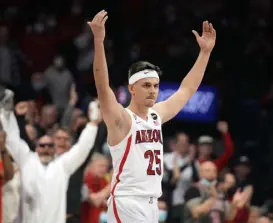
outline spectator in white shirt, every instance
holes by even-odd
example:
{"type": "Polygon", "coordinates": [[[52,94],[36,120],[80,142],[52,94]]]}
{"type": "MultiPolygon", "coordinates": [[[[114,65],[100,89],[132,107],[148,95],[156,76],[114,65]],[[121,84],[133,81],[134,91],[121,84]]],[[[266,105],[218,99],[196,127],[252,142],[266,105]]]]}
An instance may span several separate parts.
{"type": "Polygon", "coordinates": [[[170,173],[171,177],[169,177],[169,181],[173,186],[173,190],[171,196],[171,201],[168,201],[170,208],[169,206],[168,218],[167,223],[177,222],[181,222],[182,218],[185,191],[190,187],[193,181],[194,176],[198,175],[197,170],[197,162],[195,159],[195,148],[190,144],[188,135],[184,133],[178,133],[175,140],[174,147],[174,152],[168,153],[164,156],[164,163],[166,168],[170,173]]]}
{"type": "Polygon", "coordinates": [[[13,113],[10,108],[13,101],[13,93],[6,89],[0,98],[4,98],[1,102],[2,109],[0,115],[4,130],[8,133],[6,142],[8,150],[19,167],[21,175],[21,210],[20,223],[65,223],[66,215],[66,194],[69,178],[84,161],[94,144],[98,128],[97,126],[100,121],[100,115],[86,125],[79,138],[78,142],[67,152],[61,156],[55,158],[54,149],[50,144],[54,142],[51,137],[45,136],[40,139],[36,148],[36,152],[32,152],[27,144],[20,138],[20,134],[17,122],[13,113]]]}

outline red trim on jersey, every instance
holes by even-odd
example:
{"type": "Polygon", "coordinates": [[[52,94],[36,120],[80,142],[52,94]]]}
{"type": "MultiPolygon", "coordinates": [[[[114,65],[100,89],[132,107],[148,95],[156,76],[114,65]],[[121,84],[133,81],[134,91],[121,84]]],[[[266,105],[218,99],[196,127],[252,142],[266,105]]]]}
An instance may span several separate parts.
{"type": "Polygon", "coordinates": [[[117,223],[122,223],[120,219],[118,214],[116,204],[114,196],[113,198],[113,205],[114,215],[116,219],[117,223]]]}
{"type": "Polygon", "coordinates": [[[126,149],[121,161],[119,168],[119,169],[118,173],[116,177],[116,182],[113,187],[111,192],[112,196],[114,196],[114,192],[118,183],[120,182],[120,179],[119,178],[122,172],[123,168],[124,165],[128,156],[130,149],[132,139],[132,135],[130,135],[127,141],[126,149]]]}

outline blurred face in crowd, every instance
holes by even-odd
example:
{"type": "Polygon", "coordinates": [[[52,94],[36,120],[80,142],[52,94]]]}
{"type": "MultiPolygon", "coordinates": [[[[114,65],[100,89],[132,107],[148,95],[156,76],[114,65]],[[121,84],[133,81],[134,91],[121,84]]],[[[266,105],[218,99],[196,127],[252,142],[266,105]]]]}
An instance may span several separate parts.
{"type": "Polygon", "coordinates": [[[8,42],[9,36],[9,31],[7,27],[5,26],[0,26],[0,44],[6,44],[8,42]]]}
{"type": "Polygon", "coordinates": [[[94,158],[91,162],[89,167],[91,172],[96,176],[102,178],[105,176],[108,170],[109,166],[109,162],[106,157],[102,156],[104,155],[99,155],[99,157],[94,157],[94,158]]]}
{"type": "Polygon", "coordinates": [[[64,67],[64,61],[63,57],[59,56],[56,56],[53,61],[53,65],[56,67],[54,68],[61,69],[64,67]]]}
{"type": "Polygon", "coordinates": [[[40,120],[41,125],[45,128],[50,128],[56,123],[57,115],[57,111],[55,106],[51,105],[47,105],[43,107],[41,113],[41,122],[40,120]]]}
{"type": "Polygon", "coordinates": [[[255,207],[251,207],[250,210],[248,221],[248,223],[257,223],[258,218],[260,217],[260,213],[259,209],[255,207]]]}
{"type": "Polygon", "coordinates": [[[37,145],[36,147],[36,151],[38,154],[41,162],[46,165],[47,164],[51,161],[53,160],[55,153],[54,143],[52,138],[49,136],[45,135],[38,139],[37,145]]]}
{"type": "Polygon", "coordinates": [[[153,107],[155,103],[158,96],[159,88],[159,79],[155,78],[145,78],[138,81],[132,85],[129,85],[129,92],[130,90],[132,100],[138,105],[148,108],[153,107]]]}
{"type": "Polygon", "coordinates": [[[230,173],[226,173],[224,176],[224,182],[221,182],[220,187],[220,188],[223,192],[227,192],[235,186],[236,182],[234,175],[230,173]]]}
{"type": "Polygon", "coordinates": [[[250,167],[248,165],[244,164],[239,164],[235,166],[234,171],[235,175],[238,180],[245,180],[248,176],[250,172],[250,167]]]}
{"type": "Polygon", "coordinates": [[[198,147],[198,152],[201,157],[207,157],[205,158],[210,159],[211,157],[211,153],[212,155],[213,148],[212,144],[206,143],[208,144],[203,143],[205,144],[199,144],[198,147]]]}
{"type": "Polygon", "coordinates": [[[217,179],[217,169],[214,163],[213,163],[209,161],[205,162],[200,165],[200,177],[209,181],[213,181],[217,179]]]}
{"type": "Polygon", "coordinates": [[[224,181],[225,185],[225,189],[228,190],[234,187],[236,183],[236,181],[234,175],[230,173],[226,173],[228,174],[225,174],[225,178],[224,181]]]}
{"type": "Polygon", "coordinates": [[[46,81],[45,81],[43,73],[37,72],[36,72],[32,74],[31,79],[31,83],[34,90],[37,91],[44,89],[46,85],[46,81]]]}
{"type": "Polygon", "coordinates": [[[61,129],[58,129],[55,134],[54,137],[54,142],[57,156],[58,155],[60,155],[68,151],[71,147],[71,138],[69,133],[68,132],[61,129]]]}
{"type": "Polygon", "coordinates": [[[189,140],[188,136],[184,133],[180,133],[177,135],[176,142],[176,146],[175,144],[176,152],[177,152],[182,155],[186,154],[187,152],[188,154],[189,148],[189,140]]]}
{"type": "Polygon", "coordinates": [[[34,126],[30,124],[27,124],[25,127],[27,134],[29,138],[32,142],[35,142],[37,138],[37,132],[34,126]]]}
{"type": "Polygon", "coordinates": [[[259,223],[271,223],[270,219],[266,217],[263,217],[259,218],[260,219],[256,222],[259,223]]]}
{"type": "Polygon", "coordinates": [[[75,133],[77,130],[79,126],[81,126],[85,125],[88,121],[86,117],[84,115],[83,117],[83,112],[79,109],[74,109],[72,115],[70,128],[73,133],[75,133]]]}

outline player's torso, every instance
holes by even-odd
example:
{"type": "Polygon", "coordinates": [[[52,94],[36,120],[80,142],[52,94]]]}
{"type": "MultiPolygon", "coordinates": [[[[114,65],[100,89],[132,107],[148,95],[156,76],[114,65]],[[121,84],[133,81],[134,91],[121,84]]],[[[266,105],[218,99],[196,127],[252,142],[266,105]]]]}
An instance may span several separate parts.
{"type": "Polygon", "coordinates": [[[160,118],[157,113],[150,109],[148,116],[148,121],[144,120],[129,111],[128,111],[132,119],[132,125],[129,133],[121,143],[115,146],[110,149],[113,161],[114,171],[112,181],[112,191],[115,196],[142,196],[157,197],[161,196],[161,184],[163,172],[163,143],[160,118]]]}

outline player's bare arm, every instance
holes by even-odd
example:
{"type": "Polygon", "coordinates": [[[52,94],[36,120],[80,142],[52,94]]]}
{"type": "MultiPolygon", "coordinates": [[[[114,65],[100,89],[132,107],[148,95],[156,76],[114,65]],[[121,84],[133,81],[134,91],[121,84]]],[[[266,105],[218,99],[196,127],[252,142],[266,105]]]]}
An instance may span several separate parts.
{"type": "Polygon", "coordinates": [[[215,45],[216,37],[216,32],[212,24],[207,21],[206,20],[203,24],[202,36],[200,36],[196,31],[192,31],[195,36],[198,43],[200,47],[200,52],[198,57],[194,65],[190,71],[183,80],[177,92],[175,93],[169,98],[165,101],[155,104],[154,109],[158,112],[161,117],[163,123],[168,121],[174,117],[184,106],[187,102],[197,90],[203,78],[210,56],[213,49],[215,45]]]}
{"type": "Polygon", "coordinates": [[[129,115],[121,105],[117,101],[113,91],[110,87],[109,82],[109,78],[104,46],[105,32],[105,24],[108,18],[106,10],[102,10],[94,17],[92,21],[88,23],[93,33],[94,37],[94,59],[93,68],[95,83],[98,95],[98,98],[103,118],[107,126],[108,130],[109,137],[109,141],[111,141],[111,135],[112,130],[117,133],[117,127],[120,129],[125,130],[126,134],[124,136],[127,134],[126,130],[130,128],[130,124],[131,120],[129,115]]]}

